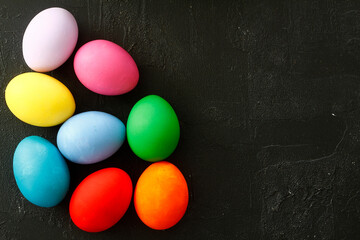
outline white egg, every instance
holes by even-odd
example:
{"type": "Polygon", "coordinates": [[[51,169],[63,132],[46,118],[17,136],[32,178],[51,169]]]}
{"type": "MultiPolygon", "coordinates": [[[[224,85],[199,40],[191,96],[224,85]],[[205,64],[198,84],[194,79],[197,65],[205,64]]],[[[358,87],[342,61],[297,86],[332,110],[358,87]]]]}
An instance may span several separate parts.
{"type": "Polygon", "coordinates": [[[78,37],[78,27],[74,16],[68,11],[62,8],[54,7],[43,10],[39,13],[31,20],[26,29],[23,38],[22,46],[24,59],[26,63],[32,70],[40,72],[46,72],[54,70],[63,64],[71,55],[76,45],[78,37]]]}

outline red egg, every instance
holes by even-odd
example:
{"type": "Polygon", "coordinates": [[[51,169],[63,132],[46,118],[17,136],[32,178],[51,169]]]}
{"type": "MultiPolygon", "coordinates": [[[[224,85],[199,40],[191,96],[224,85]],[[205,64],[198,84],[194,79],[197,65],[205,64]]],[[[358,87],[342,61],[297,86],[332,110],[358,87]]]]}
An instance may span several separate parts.
{"type": "Polygon", "coordinates": [[[101,232],[115,225],[123,216],[129,207],[132,196],[133,189],[131,180],[128,174],[123,170],[116,168],[107,168],[95,172],[91,174],[82,181],[75,190],[71,198],[69,210],[71,218],[75,225],[81,229],[88,232],[101,232]]]}

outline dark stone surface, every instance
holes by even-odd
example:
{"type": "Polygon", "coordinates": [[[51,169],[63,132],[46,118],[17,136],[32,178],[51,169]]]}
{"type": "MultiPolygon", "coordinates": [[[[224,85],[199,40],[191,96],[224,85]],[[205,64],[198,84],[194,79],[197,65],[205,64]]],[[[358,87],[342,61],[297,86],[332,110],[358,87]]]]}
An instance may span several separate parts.
{"type": "Polygon", "coordinates": [[[250,0],[246,1],[155,1],[143,0],[127,1],[105,0],[0,1],[0,136],[1,142],[0,161],[0,239],[217,239],[290,239],[360,239],[360,227],[360,2],[327,0],[281,1],[250,0]],[[19,192],[12,173],[12,158],[14,150],[20,140],[29,135],[38,135],[46,138],[54,143],[58,127],[40,128],[24,124],[13,116],[6,106],[4,98],[5,86],[15,75],[29,71],[22,57],[21,44],[23,32],[31,18],[41,10],[54,6],[64,7],[73,13],[78,22],[80,33],[77,49],[90,40],[101,38],[115,42],[129,51],[139,66],[141,80],[135,90],[125,95],[113,97],[101,96],[89,91],[77,80],[72,67],[73,55],[63,66],[49,74],[60,80],[73,92],[77,105],[77,113],[89,110],[99,110],[113,114],[126,122],[129,111],[136,101],[149,94],[158,94],[170,102],[177,113],[181,123],[181,137],[179,147],[168,160],[178,166],[189,184],[190,200],[187,213],[178,225],[166,231],[155,231],[148,228],[139,220],[132,204],[121,221],[112,228],[102,233],[90,234],[77,229],[72,223],[68,213],[68,206],[71,193],[82,179],[92,172],[105,167],[115,166],[127,171],[135,184],[140,174],[149,164],[135,157],[126,143],[114,156],[104,162],[88,166],[69,164],[72,179],[70,193],[58,207],[48,209],[37,207],[29,203],[19,192]]]}

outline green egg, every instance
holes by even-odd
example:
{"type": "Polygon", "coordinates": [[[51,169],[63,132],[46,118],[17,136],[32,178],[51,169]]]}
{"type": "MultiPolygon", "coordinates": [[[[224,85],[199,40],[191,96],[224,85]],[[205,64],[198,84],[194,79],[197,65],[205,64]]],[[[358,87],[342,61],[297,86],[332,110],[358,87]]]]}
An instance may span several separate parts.
{"type": "Polygon", "coordinates": [[[143,98],[136,103],[130,112],[127,123],[127,138],[130,147],[135,154],[142,159],[151,162],[156,162],[165,159],[171,155],[175,149],[179,141],[180,133],[180,128],[178,119],[176,113],[168,102],[162,98],[156,95],[150,95],[143,98]]]}

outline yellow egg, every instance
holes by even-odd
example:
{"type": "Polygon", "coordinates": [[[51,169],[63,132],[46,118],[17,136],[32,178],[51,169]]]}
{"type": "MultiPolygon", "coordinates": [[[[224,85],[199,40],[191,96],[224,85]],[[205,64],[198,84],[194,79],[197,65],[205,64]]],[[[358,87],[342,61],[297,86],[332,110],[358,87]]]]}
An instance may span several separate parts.
{"type": "Polygon", "coordinates": [[[24,122],[33,125],[43,127],[48,127],[57,125],[63,122],[73,115],[75,108],[75,102],[71,93],[67,87],[59,81],[52,77],[41,73],[29,72],[28,73],[24,73],[17,76],[10,81],[5,91],[5,98],[7,105],[12,113],[18,118],[24,122]]]}

